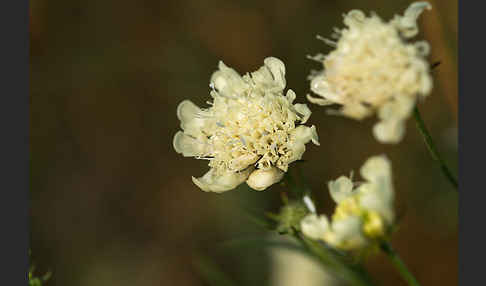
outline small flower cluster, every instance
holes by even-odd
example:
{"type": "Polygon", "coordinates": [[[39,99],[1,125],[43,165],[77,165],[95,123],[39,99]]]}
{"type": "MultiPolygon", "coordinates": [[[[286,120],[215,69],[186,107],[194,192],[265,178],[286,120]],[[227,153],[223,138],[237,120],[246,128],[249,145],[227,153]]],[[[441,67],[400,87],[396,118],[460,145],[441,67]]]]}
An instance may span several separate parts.
{"type": "Polygon", "coordinates": [[[301,231],[310,238],[323,241],[336,248],[343,250],[356,250],[363,249],[380,239],[385,238],[394,220],[393,203],[394,194],[392,182],[391,166],[389,160],[383,155],[369,158],[362,167],[360,171],[361,175],[367,181],[355,187],[351,177],[342,176],[328,184],[330,195],[337,204],[330,223],[325,215],[308,214],[301,222],[301,231]]]}
{"type": "Polygon", "coordinates": [[[254,190],[263,190],[281,180],[289,164],[301,158],[305,150],[305,144],[310,141],[319,146],[315,125],[311,127],[296,124],[306,122],[311,114],[306,104],[293,104],[296,95],[290,88],[284,97],[283,91],[286,85],[284,63],[278,59],[271,57],[264,60],[264,66],[252,73],[241,76],[233,69],[220,62],[219,69],[211,77],[212,96],[211,108],[202,109],[187,99],[180,103],[177,110],[182,130],[174,136],[173,145],[176,151],[186,156],[209,160],[210,170],[200,178],[193,178],[193,182],[204,191],[221,192],[233,189],[245,181],[254,190]]]}
{"type": "Polygon", "coordinates": [[[360,120],[371,115],[376,112],[380,120],[374,127],[373,132],[376,139],[383,143],[397,143],[403,138],[405,129],[405,120],[409,117],[418,97],[426,97],[432,89],[432,82],[427,61],[425,59],[429,52],[429,44],[423,41],[409,43],[405,41],[418,34],[417,19],[424,9],[432,9],[428,2],[415,2],[408,7],[403,16],[396,15],[390,22],[384,22],[376,13],[368,17],[360,10],[353,10],[344,15],[344,24],[348,27],[343,29],[336,29],[332,36],[337,42],[327,39],[322,40],[336,48],[327,55],[319,54],[313,58],[324,65],[324,71],[311,73],[311,90],[322,98],[307,96],[310,102],[320,105],[338,104],[342,106],[338,113],[351,118],[360,120]]]}

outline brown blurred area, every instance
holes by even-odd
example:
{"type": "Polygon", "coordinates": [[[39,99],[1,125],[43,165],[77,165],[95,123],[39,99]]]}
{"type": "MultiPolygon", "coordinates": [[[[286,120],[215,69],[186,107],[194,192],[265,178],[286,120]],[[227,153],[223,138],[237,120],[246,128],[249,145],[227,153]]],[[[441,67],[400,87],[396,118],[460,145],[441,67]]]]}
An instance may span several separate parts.
{"type": "MultiPolygon", "coordinates": [[[[280,204],[279,193],[286,190],[279,184],[264,192],[253,192],[243,187],[220,195],[202,192],[191,182],[191,176],[200,176],[207,171],[207,161],[182,157],[173,150],[172,137],[180,129],[175,107],[184,99],[190,99],[202,107],[209,98],[209,78],[220,59],[241,73],[256,70],[268,55],[284,60],[287,70],[287,87],[297,92],[297,101],[305,104],[310,85],[306,78],[311,69],[321,69],[319,65],[305,58],[307,54],[326,53],[331,49],[315,38],[316,34],[329,36],[334,26],[342,27],[342,14],[352,9],[375,11],[385,19],[403,11],[411,1],[304,0],[300,1],[221,1],[217,0],[195,1],[30,0],[30,51],[31,235],[32,257],[40,269],[52,269],[53,277],[47,285],[97,286],[122,285],[206,285],[192,265],[195,254],[202,252],[210,255],[240,285],[267,285],[271,270],[269,258],[262,249],[215,253],[219,243],[233,238],[258,237],[265,234],[242,214],[243,207],[261,211],[277,211],[280,204]]],[[[308,145],[303,164],[306,177],[317,196],[321,212],[331,213],[333,205],[327,193],[326,182],[360,167],[367,157],[385,152],[392,160],[397,198],[397,212],[403,215],[398,232],[393,236],[393,243],[422,285],[457,285],[457,196],[430,157],[412,119],[408,123],[406,138],[399,144],[392,146],[376,143],[370,130],[375,118],[359,123],[346,118],[326,116],[324,108],[312,105],[310,124],[316,124],[321,147],[308,145]]],[[[457,174],[457,1],[430,0],[434,10],[424,12],[420,20],[421,36],[431,43],[430,62],[441,61],[441,65],[434,71],[434,93],[420,105],[421,113],[447,162],[457,174]]],[[[381,285],[405,285],[384,256],[380,255],[367,261],[367,268],[381,285]]]]}

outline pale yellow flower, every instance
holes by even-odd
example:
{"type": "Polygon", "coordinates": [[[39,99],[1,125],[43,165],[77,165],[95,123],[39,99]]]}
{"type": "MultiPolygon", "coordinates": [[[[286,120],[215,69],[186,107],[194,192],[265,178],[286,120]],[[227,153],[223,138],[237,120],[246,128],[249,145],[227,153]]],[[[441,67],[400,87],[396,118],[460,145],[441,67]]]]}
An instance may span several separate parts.
{"type": "Polygon", "coordinates": [[[323,63],[324,70],[311,74],[311,90],[320,97],[307,96],[310,102],[321,105],[338,104],[342,106],[338,113],[348,117],[360,120],[377,113],[380,120],[374,127],[373,132],[377,140],[384,143],[397,143],[404,137],[405,121],[410,115],[417,98],[427,96],[432,88],[432,81],[429,71],[429,66],[425,58],[429,52],[429,44],[423,41],[412,43],[406,41],[418,33],[417,19],[424,9],[432,9],[428,2],[415,2],[408,7],[403,16],[397,14],[390,22],[385,22],[377,14],[371,14],[368,18],[361,10],[353,10],[344,15],[345,29],[335,29],[334,38],[338,41],[323,40],[336,48],[327,55],[318,55],[313,58],[323,63]]]}
{"type": "Polygon", "coordinates": [[[368,246],[373,242],[385,237],[394,221],[393,201],[394,196],[390,161],[384,156],[375,156],[368,159],[359,172],[366,181],[356,186],[349,177],[342,176],[333,181],[329,182],[328,187],[332,198],[337,204],[330,223],[325,215],[308,214],[301,222],[301,231],[310,238],[324,241],[330,245],[343,250],[353,250],[362,249],[368,246]]]}
{"type": "Polygon", "coordinates": [[[309,214],[301,220],[301,231],[307,236],[313,239],[318,239],[323,238],[325,234],[329,229],[329,223],[328,218],[324,215],[309,214]]]}
{"type": "Polygon", "coordinates": [[[226,66],[223,62],[219,62],[219,70],[213,73],[210,86],[212,86],[210,107],[205,109],[200,108],[188,100],[181,102],[176,113],[181,122],[181,130],[174,137],[173,144],[175,150],[185,156],[209,160],[210,170],[202,177],[193,179],[194,183],[204,191],[221,192],[233,189],[245,181],[255,190],[263,190],[281,180],[290,163],[302,158],[305,148],[305,144],[311,141],[318,146],[319,144],[315,126],[297,125],[307,122],[311,112],[305,104],[294,104],[295,94],[290,88],[284,96],[284,89],[286,85],[284,63],[277,58],[269,57],[264,60],[264,65],[255,72],[241,76],[234,70],[226,66]]]}

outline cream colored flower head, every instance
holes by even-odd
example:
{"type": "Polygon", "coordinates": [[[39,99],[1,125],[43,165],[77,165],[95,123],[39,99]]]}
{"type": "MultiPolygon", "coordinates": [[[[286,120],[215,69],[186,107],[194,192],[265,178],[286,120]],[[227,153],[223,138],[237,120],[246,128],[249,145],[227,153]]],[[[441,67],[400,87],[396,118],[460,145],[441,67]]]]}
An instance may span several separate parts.
{"type": "Polygon", "coordinates": [[[429,44],[423,41],[412,43],[406,41],[418,34],[417,17],[426,9],[431,9],[431,5],[426,2],[415,2],[408,7],[403,16],[396,15],[390,22],[384,22],[376,13],[368,17],[360,10],[353,10],[344,15],[345,29],[335,29],[333,36],[337,41],[323,40],[336,48],[327,55],[318,55],[313,58],[323,63],[324,69],[320,72],[315,72],[310,76],[311,82],[311,90],[320,97],[306,96],[310,102],[321,105],[338,104],[342,106],[338,114],[359,120],[376,113],[380,120],[374,127],[373,132],[377,140],[383,143],[397,143],[404,137],[405,121],[410,115],[417,98],[427,96],[432,88],[432,81],[429,71],[429,66],[425,58],[429,52],[429,44]]]}
{"type": "Polygon", "coordinates": [[[174,136],[173,143],[175,150],[185,156],[209,160],[210,170],[200,178],[193,178],[193,182],[204,191],[219,193],[233,189],[245,181],[254,190],[263,190],[271,185],[280,181],[287,170],[289,164],[301,158],[305,150],[305,144],[310,141],[319,146],[315,125],[311,127],[300,125],[307,121],[311,113],[306,104],[293,104],[296,97],[295,93],[289,89],[284,96],[284,89],[286,85],[284,63],[277,58],[269,57],[264,60],[264,65],[255,72],[241,76],[233,69],[226,66],[223,62],[219,62],[219,70],[213,73],[210,81],[212,102],[208,102],[211,106],[203,110],[187,99],[180,103],[177,110],[182,130],[174,136]]]}
{"type": "Polygon", "coordinates": [[[383,155],[369,158],[362,167],[360,171],[361,175],[366,181],[356,186],[349,177],[342,176],[335,180],[328,183],[330,194],[337,205],[331,221],[324,215],[309,214],[301,222],[301,231],[310,238],[324,241],[334,247],[344,250],[352,250],[363,249],[370,245],[374,242],[385,237],[394,220],[393,202],[394,196],[390,161],[383,155]]]}

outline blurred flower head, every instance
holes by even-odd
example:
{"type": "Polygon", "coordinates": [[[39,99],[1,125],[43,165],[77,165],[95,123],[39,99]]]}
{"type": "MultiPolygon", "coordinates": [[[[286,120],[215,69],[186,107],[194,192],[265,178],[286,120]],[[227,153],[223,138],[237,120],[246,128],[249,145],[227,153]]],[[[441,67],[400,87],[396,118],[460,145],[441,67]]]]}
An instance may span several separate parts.
{"type": "Polygon", "coordinates": [[[271,185],[280,181],[287,170],[289,164],[301,158],[305,150],[305,144],[310,141],[319,146],[315,125],[311,127],[300,125],[307,121],[312,111],[304,104],[293,104],[296,96],[291,89],[284,95],[284,89],[286,85],[284,63],[277,58],[269,57],[264,60],[264,65],[255,72],[241,76],[233,69],[220,62],[218,71],[214,72],[210,80],[212,102],[208,102],[211,106],[205,109],[200,108],[187,99],[180,103],[177,110],[182,130],[174,136],[173,145],[176,151],[186,156],[209,160],[210,170],[200,178],[193,178],[193,182],[204,191],[221,192],[232,190],[245,181],[254,190],[263,190],[271,185]]]}
{"type": "Polygon", "coordinates": [[[328,187],[332,198],[337,204],[331,221],[324,215],[309,214],[301,222],[301,231],[310,238],[324,241],[334,247],[344,250],[353,250],[362,249],[381,239],[385,238],[394,220],[393,202],[394,196],[390,161],[383,155],[369,158],[362,167],[360,171],[361,175],[366,181],[355,187],[351,179],[344,176],[329,182],[328,187]]]}
{"type": "MultiPolygon", "coordinates": [[[[332,270],[325,268],[317,261],[311,257],[294,250],[281,247],[277,248],[271,248],[269,252],[272,263],[272,270],[269,279],[269,285],[274,286],[293,286],[297,285],[304,286],[318,286],[325,285],[329,286],[340,285],[339,281],[333,275],[332,270]]],[[[299,246],[295,241],[282,239],[281,235],[277,241],[292,243],[296,246],[299,246]]]]}
{"type": "Polygon", "coordinates": [[[415,2],[410,5],[403,15],[396,15],[390,22],[384,22],[376,13],[368,17],[360,10],[353,10],[344,15],[345,29],[336,29],[332,36],[336,41],[322,39],[327,43],[336,48],[327,55],[317,54],[314,59],[323,63],[324,70],[311,74],[311,90],[320,97],[307,96],[310,102],[321,105],[338,104],[342,106],[338,113],[359,120],[376,113],[380,120],[374,127],[373,132],[377,140],[383,143],[397,143],[404,137],[405,121],[410,115],[417,98],[427,96],[432,88],[432,81],[429,71],[429,66],[425,58],[429,54],[429,44],[423,41],[412,43],[406,41],[418,34],[417,19],[424,9],[431,9],[431,5],[426,2],[415,2]]]}

